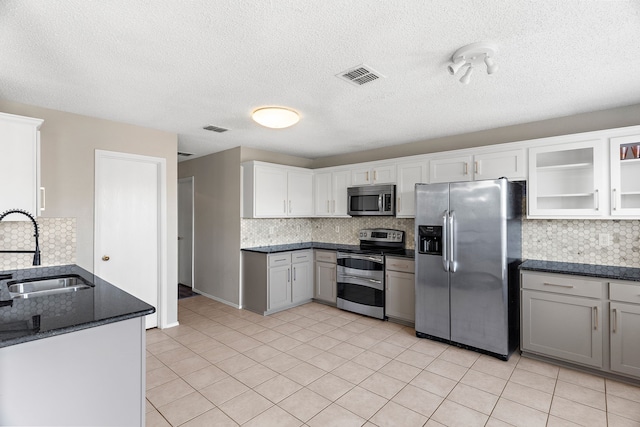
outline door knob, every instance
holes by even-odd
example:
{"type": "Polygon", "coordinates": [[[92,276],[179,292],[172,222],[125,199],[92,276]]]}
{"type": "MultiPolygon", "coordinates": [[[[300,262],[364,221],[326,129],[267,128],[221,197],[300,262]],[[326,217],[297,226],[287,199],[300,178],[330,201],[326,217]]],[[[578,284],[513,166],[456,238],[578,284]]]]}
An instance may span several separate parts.
{"type": "Polygon", "coordinates": [[[102,258],[103,261],[109,261],[110,259],[110,257],[106,255],[105,254],[102,258]]]}

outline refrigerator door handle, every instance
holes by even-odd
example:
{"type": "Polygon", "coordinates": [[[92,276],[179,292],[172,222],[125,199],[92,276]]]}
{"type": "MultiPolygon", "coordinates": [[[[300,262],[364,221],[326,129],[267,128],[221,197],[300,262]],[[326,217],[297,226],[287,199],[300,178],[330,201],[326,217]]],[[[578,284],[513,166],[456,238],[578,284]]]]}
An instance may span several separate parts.
{"type": "Polygon", "coordinates": [[[452,273],[456,273],[457,262],[456,264],[454,253],[455,255],[455,228],[454,223],[455,225],[455,215],[454,211],[450,211],[449,216],[449,220],[448,235],[450,240],[449,243],[449,262],[450,266],[449,269],[452,273]]]}
{"type": "Polygon", "coordinates": [[[442,251],[442,257],[443,267],[445,271],[449,272],[449,262],[447,257],[448,255],[448,227],[447,229],[449,211],[445,210],[443,213],[443,221],[442,246],[443,244],[442,251]]]}

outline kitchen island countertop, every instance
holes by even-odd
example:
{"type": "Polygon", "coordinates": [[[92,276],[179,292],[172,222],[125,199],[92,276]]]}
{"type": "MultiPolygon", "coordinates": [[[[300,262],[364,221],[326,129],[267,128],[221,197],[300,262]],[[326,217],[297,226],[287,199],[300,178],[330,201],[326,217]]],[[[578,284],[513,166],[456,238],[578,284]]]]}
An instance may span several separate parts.
{"type": "Polygon", "coordinates": [[[65,265],[1,271],[1,275],[10,274],[12,278],[0,280],[0,348],[13,345],[121,321],[154,313],[154,307],[136,298],[115,286],[76,265],[65,265]],[[15,281],[41,278],[75,274],[94,286],[90,288],[77,291],[32,297],[24,299],[20,298],[12,299],[9,293],[7,283],[15,281]]]}
{"type": "Polygon", "coordinates": [[[520,269],[523,270],[563,274],[591,277],[640,282],[640,268],[614,266],[591,264],[586,264],[562,262],[537,260],[527,260],[520,265],[520,269]]]}

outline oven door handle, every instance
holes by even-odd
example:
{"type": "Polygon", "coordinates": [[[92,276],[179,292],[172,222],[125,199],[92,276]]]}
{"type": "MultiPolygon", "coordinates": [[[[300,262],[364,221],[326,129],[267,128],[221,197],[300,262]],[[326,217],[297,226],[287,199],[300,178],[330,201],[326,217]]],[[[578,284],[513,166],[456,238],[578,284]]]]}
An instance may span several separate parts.
{"type": "Polygon", "coordinates": [[[356,259],[366,260],[374,262],[381,264],[383,264],[383,259],[380,255],[379,257],[362,255],[354,254],[348,253],[350,254],[340,254],[339,252],[338,257],[339,259],[343,259],[347,258],[356,259]]]}
{"type": "Polygon", "coordinates": [[[368,278],[361,277],[349,275],[340,275],[339,278],[353,279],[366,281],[377,284],[381,284],[382,282],[383,281],[379,280],[368,278]]]}

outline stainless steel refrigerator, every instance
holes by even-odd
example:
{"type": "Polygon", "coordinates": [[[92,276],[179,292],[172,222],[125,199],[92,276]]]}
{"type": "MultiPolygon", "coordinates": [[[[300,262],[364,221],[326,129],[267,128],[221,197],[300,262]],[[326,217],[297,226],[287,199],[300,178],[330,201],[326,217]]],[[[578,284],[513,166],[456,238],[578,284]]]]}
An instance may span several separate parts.
{"type": "Polygon", "coordinates": [[[523,187],[502,177],[496,180],[434,184],[415,184],[416,205],[415,231],[416,245],[416,298],[415,329],[418,337],[435,339],[478,350],[506,360],[518,345],[519,337],[519,275],[517,268],[521,260],[521,224],[523,187]]]}

